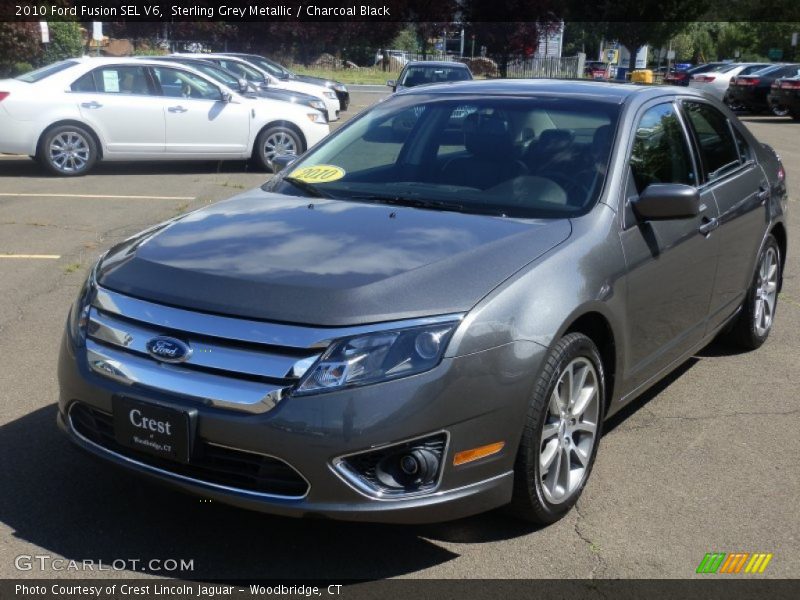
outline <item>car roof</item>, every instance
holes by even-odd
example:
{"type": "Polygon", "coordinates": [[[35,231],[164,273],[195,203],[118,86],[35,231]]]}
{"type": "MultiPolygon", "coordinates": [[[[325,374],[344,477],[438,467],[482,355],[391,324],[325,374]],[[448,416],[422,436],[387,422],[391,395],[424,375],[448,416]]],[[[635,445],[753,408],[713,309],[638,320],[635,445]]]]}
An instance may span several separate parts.
{"type": "Polygon", "coordinates": [[[583,98],[590,96],[595,100],[605,100],[611,102],[622,103],[633,96],[647,96],[654,97],[677,94],[704,97],[701,93],[687,88],[670,86],[654,86],[586,80],[530,79],[498,79],[494,80],[476,80],[430,84],[404,89],[397,93],[404,95],[440,93],[445,94],[473,94],[503,96],[536,95],[544,94],[564,97],[583,98]]]}
{"type": "Polygon", "coordinates": [[[406,65],[406,67],[412,67],[427,66],[435,68],[448,67],[454,67],[468,69],[468,66],[463,63],[452,61],[409,61],[406,65]]]}

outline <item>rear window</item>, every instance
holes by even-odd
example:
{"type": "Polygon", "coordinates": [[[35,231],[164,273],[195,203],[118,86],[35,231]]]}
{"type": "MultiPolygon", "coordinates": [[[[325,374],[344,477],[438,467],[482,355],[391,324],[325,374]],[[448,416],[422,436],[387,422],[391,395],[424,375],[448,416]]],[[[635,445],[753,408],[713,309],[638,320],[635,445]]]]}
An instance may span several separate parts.
{"type": "Polygon", "coordinates": [[[67,69],[78,64],[78,62],[73,60],[65,60],[35,70],[16,77],[17,80],[29,83],[35,83],[44,79],[52,75],[67,69]]]}
{"type": "Polygon", "coordinates": [[[438,83],[450,81],[462,81],[471,79],[469,71],[463,67],[434,67],[424,66],[422,67],[412,67],[407,70],[405,75],[401,81],[401,85],[408,87],[432,83],[438,83]]]}

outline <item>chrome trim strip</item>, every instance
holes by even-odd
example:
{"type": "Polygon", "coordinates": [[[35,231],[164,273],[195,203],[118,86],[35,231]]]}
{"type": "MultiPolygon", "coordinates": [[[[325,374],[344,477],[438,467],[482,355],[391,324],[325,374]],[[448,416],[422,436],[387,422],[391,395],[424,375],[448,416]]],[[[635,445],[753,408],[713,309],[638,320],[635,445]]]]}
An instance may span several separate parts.
{"type": "Polygon", "coordinates": [[[132,464],[145,470],[170,478],[178,479],[190,483],[209,487],[219,490],[260,498],[265,498],[281,500],[304,500],[310,492],[312,486],[305,477],[291,465],[281,458],[266,454],[224,446],[217,444],[207,443],[228,449],[258,454],[279,460],[294,470],[309,486],[304,496],[287,496],[253,491],[214,483],[171,472],[125,456],[102,446],[82,435],[73,425],[71,415],[72,408],[77,403],[73,403],[70,407],[67,416],[70,432],[84,443],[93,447],[126,463],[132,464]]]}
{"type": "Polygon", "coordinates": [[[335,339],[357,335],[446,322],[460,321],[465,313],[457,313],[423,318],[392,321],[352,327],[314,327],[257,321],[199,312],[166,306],[134,298],[98,286],[93,305],[102,310],[156,326],[203,335],[246,342],[302,349],[324,349],[335,339]]]}
{"type": "Polygon", "coordinates": [[[329,468],[350,487],[363,496],[373,500],[388,501],[398,501],[407,499],[438,495],[445,492],[437,492],[443,478],[450,444],[450,432],[446,430],[440,430],[405,439],[377,445],[372,447],[338,456],[331,461],[329,468]],[[445,434],[446,438],[439,474],[436,482],[433,486],[420,491],[408,493],[399,491],[395,492],[371,485],[360,476],[345,465],[345,458],[377,451],[422,439],[445,434]]]}
{"type": "Polygon", "coordinates": [[[251,413],[264,413],[274,408],[283,397],[284,388],[264,383],[260,383],[192,370],[173,364],[159,363],[153,359],[141,357],[102,346],[91,339],[86,339],[86,356],[90,369],[100,375],[127,385],[138,385],[182,396],[189,396],[209,406],[251,413]]]}
{"type": "MultiPolygon", "coordinates": [[[[216,341],[212,342],[201,341],[189,334],[170,334],[192,347],[192,354],[182,363],[234,373],[280,379],[293,378],[293,367],[299,360],[316,359],[320,354],[311,352],[305,357],[281,355],[267,349],[244,349],[228,346],[216,341]]],[[[155,337],[167,334],[163,331],[146,327],[116,318],[110,314],[100,312],[94,307],[89,314],[88,336],[93,339],[125,349],[143,356],[150,356],[147,347],[148,341],[155,337]]]]}

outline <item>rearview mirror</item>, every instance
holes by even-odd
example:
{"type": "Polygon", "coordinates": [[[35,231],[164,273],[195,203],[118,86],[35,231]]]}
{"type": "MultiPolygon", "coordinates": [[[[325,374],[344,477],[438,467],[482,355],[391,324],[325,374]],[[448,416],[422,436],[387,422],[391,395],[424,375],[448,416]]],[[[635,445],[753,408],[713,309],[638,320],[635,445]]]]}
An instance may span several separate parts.
{"type": "Polygon", "coordinates": [[[276,173],[285,169],[290,165],[297,159],[297,155],[286,154],[276,156],[271,160],[273,168],[273,172],[276,173]]]}
{"type": "Polygon", "coordinates": [[[691,218],[700,215],[700,198],[698,190],[692,186],[681,184],[650,184],[632,204],[635,213],[641,220],[648,221],[691,218]]]}

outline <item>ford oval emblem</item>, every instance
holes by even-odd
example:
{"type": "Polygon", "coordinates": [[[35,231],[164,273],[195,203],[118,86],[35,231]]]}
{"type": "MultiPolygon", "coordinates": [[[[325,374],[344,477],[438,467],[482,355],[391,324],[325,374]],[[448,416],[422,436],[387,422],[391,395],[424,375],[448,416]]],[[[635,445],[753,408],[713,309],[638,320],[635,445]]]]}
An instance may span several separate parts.
{"type": "Polygon", "coordinates": [[[192,355],[192,350],[190,346],[180,340],[171,337],[163,336],[159,336],[149,340],[145,346],[150,355],[163,362],[178,363],[186,361],[192,355]]]}

